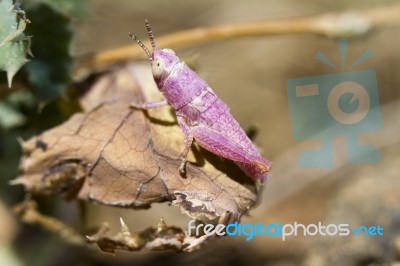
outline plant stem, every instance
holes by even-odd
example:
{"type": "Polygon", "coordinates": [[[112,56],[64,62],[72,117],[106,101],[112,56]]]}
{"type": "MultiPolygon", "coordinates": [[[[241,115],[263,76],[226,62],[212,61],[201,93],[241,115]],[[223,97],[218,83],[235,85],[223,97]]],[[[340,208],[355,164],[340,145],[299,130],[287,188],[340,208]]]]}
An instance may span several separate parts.
{"type": "MultiPolygon", "coordinates": [[[[317,34],[329,37],[350,37],[362,35],[377,27],[395,25],[400,23],[400,4],[368,10],[355,12],[346,11],[339,13],[329,13],[312,17],[298,18],[293,18],[237,24],[233,24],[211,27],[196,28],[177,32],[163,36],[157,39],[158,47],[180,48],[243,37],[298,34],[317,34]]],[[[79,70],[83,68],[91,68],[130,60],[140,58],[145,58],[145,54],[141,48],[136,44],[126,46],[101,52],[93,55],[85,56],[79,60],[75,70],[79,70]]],[[[145,46],[149,46],[149,42],[145,42],[145,46]]]]}

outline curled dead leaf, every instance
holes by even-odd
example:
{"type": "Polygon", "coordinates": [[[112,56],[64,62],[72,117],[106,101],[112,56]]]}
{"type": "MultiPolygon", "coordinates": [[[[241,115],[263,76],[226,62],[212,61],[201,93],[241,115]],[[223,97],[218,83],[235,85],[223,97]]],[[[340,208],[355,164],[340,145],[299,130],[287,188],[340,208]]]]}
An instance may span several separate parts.
{"type": "MultiPolygon", "coordinates": [[[[74,198],[85,201],[93,201],[107,205],[136,208],[145,208],[156,202],[171,202],[193,219],[217,219],[229,213],[229,219],[224,222],[238,221],[256,202],[258,189],[254,183],[248,178],[231,162],[223,161],[216,156],[198,148],[193,148],[190,154],[185,177],[180,176],[178,169],[180,162],[179,158],[184,146],[184,138],[181,130],[177,125],[171,108],[159,108],[147,112],[129,108],[129,103],[155,100],[160,96],[147,67],[132,64],[107,74],[100,78],[83,98],[81,102],[84,112],[76,114],[63,124],[27,141],[22,143],[23,153],[20,164],[21,175],[11,184],[23,184],[29,193],[50,194],[65,193],[68,198],[74,198]]],[[[105,239],[93,236],[90,241],[99,243],[105,239]]]]}

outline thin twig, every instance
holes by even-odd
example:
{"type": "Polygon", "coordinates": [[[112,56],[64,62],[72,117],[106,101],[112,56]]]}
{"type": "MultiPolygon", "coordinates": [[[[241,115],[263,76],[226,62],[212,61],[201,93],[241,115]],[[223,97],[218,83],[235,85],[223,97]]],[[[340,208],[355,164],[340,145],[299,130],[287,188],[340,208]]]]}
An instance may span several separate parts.
{"type": "Polygon", "coordinates": [[[14,213],[21,217],[21,220],[29,224],[36,224],[48,231],[58,235],[67,242],[71,244],[78,245],[84,245],[85,243],[83,237],[78,234],[73,228],[63,223],[59,220],[53,217],[47,216],[40,213],[37,209],[37,205],[35,201],[29,199],[13,207],[14,213]]]}
{"type": "MultiPolygon", "coordinates": [[[[362,11],[331,13],[312,17],[300,18],[295,18],[238,24],[234,24],[211,27],[198,28],[181,31],[157,38],[158,47],[179,48],[242,37],[277,35],[302,34],[318,34],[330,37],[349,37],[362,35],[374,28],[379,27],[400,24],[400,4],[391,6],[362,11]]],[[[134,44],[102,52],[81,58],[76,66],[76,70],[121,62],[137,58],[145,58],[143,51],[138,45],[134,44]]],[[[149,45],[149,41],[144,44],[149,45]]]]}

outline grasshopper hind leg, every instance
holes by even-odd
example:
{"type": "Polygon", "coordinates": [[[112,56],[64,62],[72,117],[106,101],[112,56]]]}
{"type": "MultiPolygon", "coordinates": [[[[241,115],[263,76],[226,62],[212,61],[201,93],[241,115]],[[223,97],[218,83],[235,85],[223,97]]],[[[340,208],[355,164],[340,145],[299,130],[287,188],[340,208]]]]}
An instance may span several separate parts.
{"type": "Polygon", "coordinates": [[[254,146],[248,147],[248,149],[231,140],[221,133],[206,127],[196,127],[191,130],[196,141],[199,145],[213,153],[222,157],[233,161],[250,177],[255,180],[259,180],[263,182],[267,179],[267,172],[269,172],[271,168],[271,162],[263,158],[258,152],[254,146]]]}
{"type": "Polygon", "coordinates": [[[260,180],[262,183],[266,181],[268,177],[268,173],[270,169],[270,167],[262,167],[261,165],[257,166],[256,164],[250,164],[239,162],[235,162],[247,176],[251,177],[255,180],[260,180]]]}

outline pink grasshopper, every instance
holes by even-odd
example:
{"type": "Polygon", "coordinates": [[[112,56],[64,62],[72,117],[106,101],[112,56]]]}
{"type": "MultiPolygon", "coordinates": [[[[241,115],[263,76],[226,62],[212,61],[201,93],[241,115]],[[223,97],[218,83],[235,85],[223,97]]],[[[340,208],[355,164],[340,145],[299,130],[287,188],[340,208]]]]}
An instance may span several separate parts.
{"type": "Polygon", "coordinates": [[[257,149],[231,114],[228,106],[219,98],[203,79],[202,79],[177,56],[173,50],[165,48],[161,49],[156,47],[150,23],[146,19],[146,26],[153,51],[151,52],[135,35],[129,34],[141,47],[146,53],[151,63],[152,71],[153,76],[158,88],[163,94],[166,99],[156,102],[150,102],[139,104],[131,104],[133,108],[148,109],[169,105],[174,108],[177,117],[177,121],[185,136],[185,147],[181,157],[181,163],[179,169],[180,173],[184,174],[189,151],[194,139],[202,147],[211,152],[222,157],[233,161],[250,177],[255,180],[265,181],[271,168],[271,162],[261,156],[257,149]]]}

